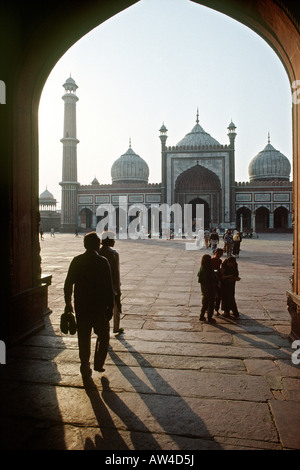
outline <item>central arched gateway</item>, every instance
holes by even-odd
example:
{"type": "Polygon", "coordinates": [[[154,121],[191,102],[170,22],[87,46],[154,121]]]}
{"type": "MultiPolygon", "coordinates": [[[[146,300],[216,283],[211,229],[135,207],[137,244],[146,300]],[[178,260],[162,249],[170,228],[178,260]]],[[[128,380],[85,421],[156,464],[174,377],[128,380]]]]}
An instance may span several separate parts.
{"type": "Polygon", "coordinates": [[[221,187],[219,178],[214,172],[198,164],[180,174],[175,183],[175,202],[184,207],[184,204],[192,204],[193,220],[196,216],[196,204],[203,204],[204,208],[204,224],[206,228],[220,223],[222,206],[221,201],[221,187]]]}
{"type": "MultiPolygon", "coordinates": [[[[38,108],[41,93],[47,77],[58,60],[75,42],[104,21],[137,2],[130,0],[112,2],[108,0],[88,0],[84,1],[52,0],[43,2],[37,9],[35,2],[27,2],[17,8],[12,2],[6,2],[1,11],[2,23],[7,26],[1,29],[1,79],[6,85],[5,103],[1,109],[2,147],[0,197],[2,204],[2,242],[1,246],[2,276],[0,285],[2,306],[2,313],[0,323],[1,339],[12,344],[44,326],[43,313],[46,291],[41,281],[38,227],[39,220],[38,201],[38,108]]],[[[291,337],[300,337],[300,267],[299,204],[300,180],[299,169],[300,147],[299,131],[300,115],[298,81],[300,77],[300,28],[297,2],[270,0],[221,0],[200,0],[195,2],[222,12],[254,30],[273,48],[285,67],[293,95],[292,116],[293,120],[294,244],[294,270],[291,289],[288,295],[292,324],[291,337]]]]}

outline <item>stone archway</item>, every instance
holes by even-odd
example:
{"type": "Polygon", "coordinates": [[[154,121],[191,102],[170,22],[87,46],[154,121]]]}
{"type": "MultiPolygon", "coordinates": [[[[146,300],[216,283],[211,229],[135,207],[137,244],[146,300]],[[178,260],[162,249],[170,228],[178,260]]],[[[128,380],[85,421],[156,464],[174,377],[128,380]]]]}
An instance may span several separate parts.
{"type": "Polygon", "coordinates": [[[263,207],[259,207],[256,211],[256,231],[258,232],[267,230],[269,227],[269,210],[265,207],[261,206],[263,207]]]}
{"type": "Polygon", "coordinates": [[[92,211],[88,208],[83,208],[80,212],[80,228],[84,230],[92,229],[93,221],[93,215],[92,211]]]}
{"type": "Polygon", "coordinates": [[[236,225],[237,229],[241,231],[250,232],[251,228],[251,210],[244,206],[238,209],[236,213],[236,225]]]}
{"type": "Polygon", "coordinates": [[[209,229],[211,224],[210,223],[210,210],[208,202],[198,197],[189,202],[189,203],[192,207],[192,220],[195,221],[197,214],[196,206],[199,205],[203,205],[204,213],[204,224],[203,228],[205,229],[209,229]]]}
{"type": "MultiPolygon", "coordinates": [[[[82,2],[62,0],[45,1],[38,9],[34,2],[27,2],[17,8],[11,3],[6,3],[1,10],[2,22],[6,27],[1,28],[1,79],[6,85],[6,96],[1,117],[2,143],[0,198],[3,205],[2,216],[2,242],[1,247],[2,275],[0,285],[3,312],[9,312],[1,317],[0,324],[1,338],[8,343],[14,343],[43,326],[42,293],[38,228],[38,110],[40,96],[47,77],[58,60],[75,42],[104,21],[137,2],[128,0],[113,2],[106,0],[88,0],[82,2]]],[[[257,0],[193,0],[197,3],[214,9],[231,17],[255,31],[273,48],[284,65],[295,98],[292,109],[293,133],[294,231],[294,273],[289,305],[300,305],[300,257],[299,234],[299,211],[298,206],[300,182],[299,168],[300,148],[299,130],[300,110],[296,80],[300,80],[300,30],[296,2],[268,0],[263,1],[257,0]]]]}
{"type": "Polygon", "coordinates": [[[175,199],[183,208],[184,204],[192,204],[193,218],[194,220],[196,216],[195,209],[196,205],[195,201],[200,200],[199,204],[204,204],[204,220],[205,228],[209,228],[213,224],[217,225],[222,220],[221,209],[221,197],[220,199],[221,185],[218,176],[212,171],[197,163],[197,164],[181,173],[178,177],[175,183],[175,199]]]}
{"type": "Polygon", "coordinates": [[[280,206],[274,210],[274,229],[287,229],[288,227],[288,209],[282,206],[280,206]]]}

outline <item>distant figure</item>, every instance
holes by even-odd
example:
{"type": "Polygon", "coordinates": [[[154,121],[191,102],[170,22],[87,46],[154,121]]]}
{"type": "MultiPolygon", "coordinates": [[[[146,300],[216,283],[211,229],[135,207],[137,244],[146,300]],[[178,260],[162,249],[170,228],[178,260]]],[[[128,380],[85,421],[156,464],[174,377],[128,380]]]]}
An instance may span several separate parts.
{"type": "Polygon", "coordinates": [[[201,285],[202,299],[202,304],[199,321],[205,321],[205,313],[207,310],[207,319],[208,323],[214,323],[216,322],[213,316],[215,297],[217,281],[214,271],[211,256],[207,254],[203,256],[201,262],[201,266],[198,273],[198,281],[201,285]]]}
{"type": "Polygon", "coordinates": [[[108,261],[110,265],[111,269],[113,286],[114,296],[113,323],[113,333],[120,334],[124,332],[124,328],[120,328],[120,317],[122,312],[121,303],[121,293],[120,270],[119,253],[113,248],[115,244],[115,240],[116,236],[114,232],[110,231],[104,231],[101,236],[101,240],[102,246],[99,252],[100,255],[105,257],[108,261]]]}
{"type": "Polygon", "coordinates": [[[75,230],[75,237],[79,237],[79,231],[77,227],[75,230]]]}
{"type": "Polygon", "coordinates": [[[64,287],[64,292],[66,307],[66,311],[73,312],[73,307],[71,302],[73,286],[74,284],[74,302],[78,333],[79,356],[81,364],[80,369],[82,375],[83,381],[86,386],[93,385],[91,378],[92,372],[90,366],[91,338],[92,328],[97,337],[94,360],[94,370],[101,372],[104,371],[103,367],[107,354],[109,345],[110,331],[109,322],[112,317],[113,311],[113,293],[111,273],[109,264],[107,260],[99,255],[100,240],[96,232],[90,232],[84,236],[84,246],[86,250],[84,253],[74,257],[70,264],[64,287]]]}
{"type": "Polygon", "coordinates": [[[44,240],[43,231],[44,230],[40,229],[40,236],[41,240],[44,240]]]}
{"type": "Polygon", "coordinates": [[[227,229],[227,230],[224,235],[224,253],[225,251],[228,257],[231,256],[233,247],[233,238],[232,233],[230,229],[227,229]]]}
{"type": "Polygon", "coordinates": [[[55,237],[55,233],[54,228],[51,228],[51,237],[55,237]]]}
{"type": "Polygon", "coordinates": [[[212,252],[214,253],[217,248],[219,241],[219,236],[216,230],[216,228],[213,228],[211,233],[210,236],[210,240],[209,238],[211,249],[212,247],[212,252]]]}
{"type": "Polygon", "coordinates": [[[232,311],[234,316],[238,318],[239,314],[235,299],[235,287],[236,281],[240,280],[237,262],[235,258],[232,256],[225,260],[222,264],[222,276],[221,289],[222,303],[223,317],[229,317],[230,311],[232,311]]]}
{"type": "Polygon", "coordinates": [[[240,250],[241,236],[240,232],[236,232],[234,236],[233,237],[233,247],[232,254],[236,257],[238,258],[239,256],[240,250]]]}

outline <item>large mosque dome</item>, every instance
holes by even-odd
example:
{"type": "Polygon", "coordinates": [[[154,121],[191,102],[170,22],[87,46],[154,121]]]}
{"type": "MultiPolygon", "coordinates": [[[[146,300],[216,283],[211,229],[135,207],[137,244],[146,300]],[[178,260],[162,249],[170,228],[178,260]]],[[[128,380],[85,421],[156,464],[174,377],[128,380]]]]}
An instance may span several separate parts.
{"type": "Polygon", "coordinates": [[[196,124],[190,132],[182,139],[178,142],[177,146],[215,146],[215,145],[219,146],[221,144],[209,134],[200,126],[198,116],[198,111],[197,113],[196,124]]]}
{"type": "Polygon", "coordinates": [[[148,183],[149,173],[149,168],[146,162],[138,155],[132,149],[130,143],[130,146],[126,153],[120,156],[113,164],[111,168],[111,173],[112,183],[119,182],[125,182],[148,183]]]}
{"type": "Polygon", "coordinates": [[[291,165],[287,157],[273,147],[270,143],[270,139],[268,139],[268,143],[263,150],[256,155],[252,160],[249,165],[248,170],[250,182],[261,180],[285,180],[289,181],[291,169],[291,165]]]}

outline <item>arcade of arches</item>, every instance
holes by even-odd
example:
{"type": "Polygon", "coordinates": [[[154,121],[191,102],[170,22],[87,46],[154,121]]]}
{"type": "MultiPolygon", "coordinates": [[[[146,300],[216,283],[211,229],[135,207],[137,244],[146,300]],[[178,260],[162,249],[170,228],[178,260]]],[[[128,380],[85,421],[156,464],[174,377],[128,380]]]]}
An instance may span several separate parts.
{"type": "MultiPolygon", "coordinates": [[[[44,326],[44,313],[47,308],[47,285],[41,278],[40,265],[38,187],[38,109],[40,96],[47,77],[60,57],[80,38],[107,19],[138,2],[127,0],[112,2],[108,0],[88,0],[84,1],[52,0],[37,7],[33,2],[25,2],[16,8],[11,1],[2,6],[1,51],[1,79],[6,85],[6,104],[1,106],[2,149],[0,186],[2,207],[1,282],[0,286],[2,306],[0,324],[1,338],[8,344],[14,344],[44,326]]],[[[300,78],[300,32],[297,2],[285,0],[243,0],[199,0],[195,2],[226,14],[257,32],[275,51],[283,63],[293,92],[294,85],[300,78]]],[[[299,130],[300,114],[298,99],[292,105],[293,139],[293,203],[294,257],[291,289],[287,294],[289,312],[291,316],[291,338],[300,338],[300,256],[299,197],[300,179],[299,170],[300,148],[299,130]]],[[[286,204],[282,203],[271,213],[262,201],[255,211],[256,223],[283,227],[291,222],[285,208],[286,204]]],[[[243,223],[249,223],[251,216],[245,201],[240,201],[240,207],[234,208],[235,201],[229,201],[228,211],[232,221],[243,213],[243,223]]],[[[167,160],[176,158],[177,148],[166,148],[165,135],[163,129],[160,137],[167,160]]],[[[163,185],[161,192],[164,201],[169,202],[176,189],[163,185]]],[[[179,166],[174,167],[176,179],[179,175],[179,166]]],[[[182,197],[185,192],[180,190],[177,197],[182,197]]],[[[247,188],[241,187],[241,192],[247,192],[247,188]]],[[[165,183],[163,167],[162,182],[165,183]]],[[[89,216],[85,215],[86,223],[89,216]]]]}

